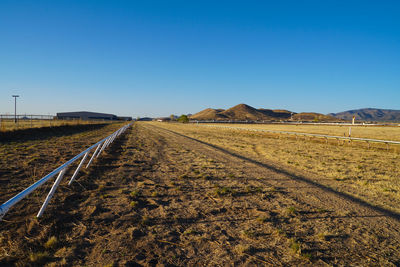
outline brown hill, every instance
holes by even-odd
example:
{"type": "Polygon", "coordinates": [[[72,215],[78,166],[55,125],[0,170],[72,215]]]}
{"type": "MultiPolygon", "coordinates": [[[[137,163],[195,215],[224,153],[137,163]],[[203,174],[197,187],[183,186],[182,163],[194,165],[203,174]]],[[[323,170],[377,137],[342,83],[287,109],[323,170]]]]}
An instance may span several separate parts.
{"type": "Polygon", "coordinates": [[[286,110],[278,109],[273,110],[261,108],[257,109],[248,105],[244,104],[240,104],[226,110],[220,109],[214,109],[208,108],[195,114],[189,117],[193,120],[210,120],[225,121],[229,120],[236,121],[269,121],[290,120],[292,117],[294,121],[328,122],[339,121],[341,120],[332,116],[318,113],[297,113],[286,110]]]}
{"type": "Polygon", "coordinates": [[[296,112],[288,111],[290,110],[278,109],[274,109],[273,111],[276,113],[289,114],[293,114],[291,113],[296,114],[296,112]]]}
{"type": "Polygon", "coordinates": [[[220,109],[216,109],[208,108],[195,114],[189,117],[190,119],[197,120],[234,120],[238,121],[245,120],[256,121],[269,120],[273,120],[290,119],[292,112],[287,110],[256,109],[248,105],[244,104],[240,104],[226,110],[220,109]]]}
{"type": "Polygon", "coordinates": [[[268,120],[272,119],[271,117],[256,109],[248,105],[244,104],[240,104],[233,107],[222,112],[220,113],[231,119],[236,120],[249,120],[253,121],[260,120],[268,120]]]}
{"type": "Polygon", "coordinates": [[[216,109],[208,108],[195,114],[191,116],[190,115],[190,119],[197,120],[225,120],[229,119],[224,115],[220,113],[224,111],[224,109],[216,109]]]}
{"type": "Polygon", "coordinates": [[[297,113],[295,113],[287,110],[283,110],[275,109],[277,110],[265,109],[262,108],[257,110],[259,111],[266,115],[275,119],[279,118],[280,119],[290,119],[292,113],[295,114],[297,113]]]}
{"type": "Polygon", "coordinates": [[[340,119],[334,117],[329,115],[320,114],[320,113],[307,112],[303,112],[303,113],[294,114],[293,116],[293,120],[298,121],[306,121],[321,122],[325,122],[340,121],[340,119]]]}

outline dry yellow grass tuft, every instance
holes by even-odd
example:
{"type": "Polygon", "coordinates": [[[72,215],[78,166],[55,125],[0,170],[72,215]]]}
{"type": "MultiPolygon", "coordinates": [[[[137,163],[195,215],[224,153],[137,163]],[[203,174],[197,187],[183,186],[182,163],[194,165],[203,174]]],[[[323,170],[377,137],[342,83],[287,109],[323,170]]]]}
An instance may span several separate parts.
{"type": "Polygon", "coordinates": [[[51,236],[53,237],[50,237],[46,243],[44,245],[45,248],[48,249],[53,249],[57,246],[58,242],[58,240],[55,236],[51,236]]]}

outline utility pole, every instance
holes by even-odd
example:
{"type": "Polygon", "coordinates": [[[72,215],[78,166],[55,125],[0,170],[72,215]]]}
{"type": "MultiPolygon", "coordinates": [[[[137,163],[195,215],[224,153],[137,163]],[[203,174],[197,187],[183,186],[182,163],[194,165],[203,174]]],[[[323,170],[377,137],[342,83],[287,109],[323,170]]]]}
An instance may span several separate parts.
{"type": "Polygon", "coordinates": [[[15,102],[15,118],[14,122],[17,123],[16,107],[16,100],[18,96],[19,98],[19,95],[12,95],[13,98],[14,96],[15,102]]]}

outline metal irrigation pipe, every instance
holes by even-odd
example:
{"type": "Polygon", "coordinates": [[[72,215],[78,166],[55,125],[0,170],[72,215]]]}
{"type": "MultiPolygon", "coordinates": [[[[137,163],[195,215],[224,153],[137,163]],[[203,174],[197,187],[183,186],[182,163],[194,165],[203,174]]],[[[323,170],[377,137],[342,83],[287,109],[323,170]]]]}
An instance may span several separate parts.
{"type": "MultiPolygon", "coordinates": [[[[49,180],[58,173],[58,176],[46,198],[46,199],[38,213],[37,217],[41,216],[50,201],[62,179],[67,169],[73,163],[79,159],[83,156],[83,158],[74,173],[69,183],[69,186],[76,177],[83,163],[92,149],[97,147],[90,160],[86,168],[90,165],[101,145],[109,144],[110,142],[114,141],[115,137],[123,132],[132,125],[132,122],[122,127],[112,134],[101,140],[80,153],[45,176],[30,186],[7,201],[0,206],[0,221],[7,212],[12,207],[42,185],[49,180]]],[[[97,155],[101,154],[99,152],[97,155]]]]}

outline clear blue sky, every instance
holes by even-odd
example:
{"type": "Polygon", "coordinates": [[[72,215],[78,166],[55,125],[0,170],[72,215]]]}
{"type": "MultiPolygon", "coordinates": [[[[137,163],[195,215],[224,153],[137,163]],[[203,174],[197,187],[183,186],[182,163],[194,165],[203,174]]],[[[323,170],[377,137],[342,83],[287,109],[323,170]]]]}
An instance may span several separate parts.
{"type": "Polygon", "coordinates": [[[400,1],[342,1],[338,0],[294,1],[117,1],[72,1],[48,1],[0,0],[0,113],[13,113],[13,94],[20,94],[18,101],[19,113],[53,114],[62,111],[87,110],[134,116],[154,116],[197,112],[207,107],[226,108],[244,102],[257,108],[285,108],[296,112],[311,111],[326,113],[366,107],[400,109],[400,1]]]}

